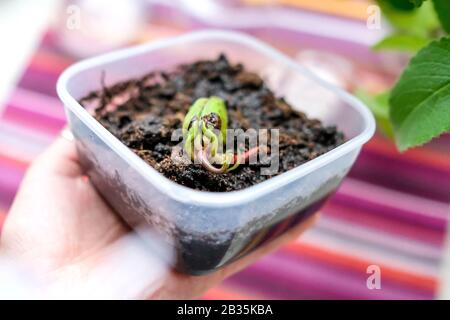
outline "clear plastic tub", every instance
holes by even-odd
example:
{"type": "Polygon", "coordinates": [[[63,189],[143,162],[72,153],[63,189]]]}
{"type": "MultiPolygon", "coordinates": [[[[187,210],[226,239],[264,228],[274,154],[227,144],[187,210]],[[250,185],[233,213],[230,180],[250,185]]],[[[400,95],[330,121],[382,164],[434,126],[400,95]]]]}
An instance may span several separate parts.
{"type": "Polygon", "coordinates": [[[201,274],[212,271],[240,257],[279,235],[317,211],[326,198],[336,189],[355,161],[363,144],[371,138],[375,129],[375,123],[372,115],[362,103],[352,96],[324,82],[280,52],[249,36],[239,33],[213,30],[197,32],[174,38],[118,51],[80,62],[67,69],[61,76],[57,85],[57,91],[64,104],[71,130],[74,135],[82,163],[96,188],[119,214],[132,226],[144,233],[148,230],[157,231],[177,253],[175,265],[180,271],[192,274],[201,274]],[[149,71],[171,68],[178,64],[206,58],[216,58],[223,51],[232,62],[241,62],[249,69],[262,75],[278,96],[284,96],[294,107],[322,120],[326,124],[334,124],[345,133],[347,141],[331,151],[291,170],[246,189],[224,193],[201,192],[176,184],[163,176],[137,156],[95,120],[77,101],[91,91],[100,89],[102,71],[106,73],[106,86],[119,81],[141,76],[149,71]]]}

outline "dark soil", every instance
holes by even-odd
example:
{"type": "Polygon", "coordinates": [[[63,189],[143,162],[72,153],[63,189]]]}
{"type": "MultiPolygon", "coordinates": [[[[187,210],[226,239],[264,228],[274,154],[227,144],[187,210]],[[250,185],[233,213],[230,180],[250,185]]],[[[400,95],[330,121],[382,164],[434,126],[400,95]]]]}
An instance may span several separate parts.
{"type": "Polygon", "coordinates": [[[280,133],[278,175],[331,150],[344,142],[344,135],[333,126],[324,127],[319,120],[309,118],[302,112],[294,111],[284,99],[275,95],[258,75],[248,71],[240,64],[230,64],[225,56],[221,55],[217,60],[200,61],[179,66],[173,70],[165,72],[160,71],[152,72],[141,78],[119,83],[109,87],[103,86],[103,90],[91,93],[79,102],[87,108],[93,108],[95,118],[134,152],[168,178],[182,185],[203,191],[229,191],[243,189],[272,177],[260,174],[261,167],[268,164],[249,165],[245,164],[228,174],[214,174],[207,171],[199,165],[188,163],[173,163],[171,155],[173,147],[180,142],[171,142],[172,131],[181,127],[184,116],[192,103],[199,97],[220,96],[227,104],[230,129],[265,129],[278,128],[280,133]]]}

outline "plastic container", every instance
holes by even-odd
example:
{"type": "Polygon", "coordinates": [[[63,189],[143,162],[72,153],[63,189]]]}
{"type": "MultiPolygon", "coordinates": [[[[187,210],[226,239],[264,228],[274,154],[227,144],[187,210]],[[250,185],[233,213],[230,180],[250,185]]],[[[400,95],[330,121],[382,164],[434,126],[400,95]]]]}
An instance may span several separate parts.
{"type": "Polygon", "coordinates": [[[326,198],[338,187],[356,159],[363,144],[371,138],[375,129],[375,123],[372,115],[366,107],[354,97],[324,82],[280,52],[249,36],[239,33],[213,30],[197,32],[174,38],[122,50],[80,62],[67,69],[61,76],[57,85],[57,91],[64,104],[71,130],[74,135],[82,163],[96,188],[119,214],[133,227],[143,233],[156,231],[173,248],[176,255],[175,267],[179,270],[191,274],[203,274],[223,266],[276,237],[317,211],[326,198]],[[347,141],[331,151],[291,170],[246,189],[224,193],[201,192],[176,184],[163,176],[137,156],[95,120],[77,101],[91,91],[100,89],[101,73],[105,72],[106,85],[142,75],[152,70],[162,70],[183,63],[206,58],[216,58],[223,51],[232,62],[241,62],[250,70],[261,74],[278,96],[283,96],[295,107],[311,116],[321,119],[324,123],[337,125],[346,135],[347,141]]]}

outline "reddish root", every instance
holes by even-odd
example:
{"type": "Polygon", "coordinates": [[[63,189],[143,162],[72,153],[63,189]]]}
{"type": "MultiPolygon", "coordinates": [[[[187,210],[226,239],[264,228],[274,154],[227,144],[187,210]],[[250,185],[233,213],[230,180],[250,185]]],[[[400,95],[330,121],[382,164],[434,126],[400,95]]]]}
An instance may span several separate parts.
{"type": "Polygon", "coordinates": [[[259,151],[266,152],[270,151],[268,150],[270,149],[266,146],[259,146],[261,147],[256,147],[252,148],[241,154],[236,154],[234,157],[234,163],[239,160],[239,163],[243,164],[247,162],[252,156],[259,153],[259,151]]]}
{"type": "MultiPolygon", "coordinates": [[[[219,174],[227,172],[228,166],[223,166],[220,168],[215,167],[208,159],[207,153],[208,148],[197,151],[197,158],[200,162],[203,167],[210,172],[219,174]]],[[[267,146],[262,146],[260,147],[255,147],[239,155],[234,155],[233,162],[234,163],[244,164],[254,155],[259,153],[259,151],[266,152],[270,150],[267,146]]]]}
{"type": "Polygon", "coordinates": [[[211,172],[220,174],[225,172],[225,170],[222,166],[222,168],[217,168],[210,163],[206,154],[206,150],[199,150],[197,154],[197,157],[203,167],[207,170],[211,172]]]}

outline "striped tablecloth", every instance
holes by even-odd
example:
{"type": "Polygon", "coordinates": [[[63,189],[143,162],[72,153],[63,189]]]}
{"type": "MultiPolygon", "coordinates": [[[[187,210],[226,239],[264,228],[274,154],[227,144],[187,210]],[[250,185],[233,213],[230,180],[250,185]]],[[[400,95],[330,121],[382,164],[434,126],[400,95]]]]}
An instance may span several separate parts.
{"type": "MultiPolygon", "coordinates": [[[[364,148],[350,175],[322,211],[322,217],[315,226],[299,239],[254,264],[205,294],[204,299],[253,298],[305,298],[410,299],[431,299],[436,297],[440,282],[439,275],[449,214],[450,174],[450,136],[443,136],[430,147],[413,150],[401,155],[395,149],[392,143],[377,135],[364,148]],[[366,285],[368,265],[379,265],[382,273],[382,288],[378,290],[369,290],[366,285]]],[[[62,106],[56,96],[55,87],[56,80],[63,69],[74,61],[56,50],[51,36],[47,35],[32,58],[17,86],[4,107],[0,120],[0,227],[6,215],[19,184],[28,165],[54,138],[65,124],[65,119],[62,106]]]]}

